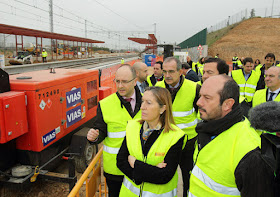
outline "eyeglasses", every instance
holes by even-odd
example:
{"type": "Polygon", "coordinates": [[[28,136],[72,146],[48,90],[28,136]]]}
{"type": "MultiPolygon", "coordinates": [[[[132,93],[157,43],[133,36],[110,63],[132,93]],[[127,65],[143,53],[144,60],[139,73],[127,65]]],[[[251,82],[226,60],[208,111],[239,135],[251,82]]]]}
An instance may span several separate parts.
{"type": "Polygon", "coordinates": [[[115,81],[113,82],[119,85],[121,84],[125,85],[129,83],[135,79],[135,78],[132,79],[128,81],[126,80],[118,80],[114,79],[113,81],[115,81]]]}
{"type": "Polygon", "coordinates": [[[166,71],[168,70],[163,70],[164,75],[165,74],[170,73],[168,74],[173,74],[177,71],[174,70],[172,70],[166,71]]]}

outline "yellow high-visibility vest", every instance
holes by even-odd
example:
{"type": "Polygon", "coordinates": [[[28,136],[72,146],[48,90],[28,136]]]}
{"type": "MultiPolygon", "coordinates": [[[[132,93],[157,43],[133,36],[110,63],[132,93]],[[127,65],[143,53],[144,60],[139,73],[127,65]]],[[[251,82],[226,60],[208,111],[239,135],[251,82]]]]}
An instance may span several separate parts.
{"type": "MultiPolygon", "coordinates": [[[[154,85],[152,83],[151,80],[152,75],[149,75],[147,78],[147,82],[149,86],[150,87],[154,85]]],[[[164,80],[164,77],[162,77],[162,80],[164,80]]],[[[157,83],[157,82],[156,81],[156,83],[157,83]]]]}
{"type": "Polygon", "coordinates": [[[245,120],[237,123],[227,130],[221,133],[198,152],[197,144],[194,154],[195,165],[191,173],[190,180],[189,197],[221,197],[240,196],[240,192],[236,185],[234,174],[237,166],[243,157],[249,152],[261,146],[261,139],[255,131],[250,125],[249,121],[246,118],[245,120]]]}
{"type": "Polygon", "coordinates": [[[240,96],[246,97],[245,98],[246,102],[251,102],[253,97],[256,90],[257,84],[260,78],[260,74],[253,70],[252,71],[250,76],[247,81],[245,79],[242,68],[237,70],[233,70],[231,74],[232,74],[232,77],[239,86],[240,88],[240,96]]]}
{"type": "Polygon", "coordinates": [[[123,140],[126,135],[126,126],[128,120],[137,119],[141,118],[141,110],[139,110],[137,114],[132,118],[126,109],[127,108],[121,106],[121,102],[116,93],[115,93],[100,101],[100,105],[104,121],[107,125],[107,137],[104,139],[103,144],[104,149],[103,150],[103,163],[104,171],[109,174],[116,175],[123,175],[123,173],[117,168],[116,163],[116,157],[118,153],[121,146],[123,140]]]}
{"type": "MultiPolygon", "coordinates": [[[[195,130],[195,128],[198,122],[197,115],[197,114],[193,106],[193,102],[196,96],[196,89],[197,85],[194,81],[186,80],[184,77],[184,81],[181,87],[177,93],[172,105],[172,109],[175,122],[177,126],[185,132],[187,136],[185,139],[186,141],[187,139],[189,140],[197,136],[197,134],[195,130]]],[[[166,88],[164,81],[163,81],[156,83],[156,86],[166,88]]]]}
{"type": "MultiPolygon", "coordinates": [[[[128,122],[126,130],[127,132],[126,138],[127,146],[129,153],[133,156],[138,160],[154,166],[164,161],[165,156],[171,147],[178,142],[178,140],[184,136],[184,132],[175,125],[170,125],[176,130],[167,132],[162,131],[161,133],[152,146],[148,153],[147,157],[144,158],[140,137],[140,130],[142,125],[136,120],[132,120],[128,122]]],[[[164,184],[154,184],[145,182],[140,185],[136,185],[133,181],[126,176],[124,178],[119,197],[136,197],[140,196],[159,197],[177,197],[177,189],[178,175],[176,171],[172,179],[168,183],[164,184]]]]}
{"type": "MultiPolygon", "coordinates": [[[[268,102],[267,101],[267,97],[266,92],[268,91],[267,88],[266,89],[262,89],[255,92],[255,94],[253,98],[252,105],[252,107],[254,107],[262,103],[268,102]]],[[[274,100],[274,101],[279,102],[280,102],[280,94],[278,94],[274,100]]]]}
{"type": "Polygon", "coordinates": [[[43,51],[42,53],[42,57],[47,57],[48,55],[46,51],[43,51]]]}
{"type": "MultiPolygon", "coordinates": [[[[263,89],[256,91],[254,96],[253,99],[252,103],[252,107],[254,107],[260,104],[267,102],[267,94],[266,94],[268,90],[267,88],[265,89],[263,89]]],[[[279,102],[280,102],[280,94],[278,94],[274,100],[274,101],[279,102]]],[[[266,131],[256,130],[259,135],[260,135],[264,132],[266,131]]],[[[272,133],[270,134],[276,135],[276,133],[272,133]]]]}

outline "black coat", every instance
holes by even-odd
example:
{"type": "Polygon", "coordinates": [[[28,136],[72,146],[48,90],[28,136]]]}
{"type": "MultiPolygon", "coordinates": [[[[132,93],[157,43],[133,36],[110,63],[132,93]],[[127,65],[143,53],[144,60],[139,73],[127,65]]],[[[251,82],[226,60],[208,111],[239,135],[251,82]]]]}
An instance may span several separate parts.
{"type": "MultiPolygon", "coordinates": [[[[182,151],[182,147],[184,139],[183,136],[178,142],[171,147],[165,156],[164,161],[168,165],[164,168],[159,168],[155,166],[148,164],[138,160],[135,161],[134,168],[131,167],[128,161],[129,152],[127,147],[126,138],[124,140],[117,156],[117,166],[121,171],[138,185],[143,182],[147,182],[155,184],[166,184],[171,180],[175,173],[177,169],[181,155],[182,151]]],[[[148,138],[146,143],[142,143],[142,151],[144,156],[148,156],[147,155],[150,149],[162,131],[162,130],[158,131],[154,131],[148,138]]],[[[139,138],[141,138],[143,130],[141,129],[139,138]]]]}
{"type": "MultiPolygon", "coordinates": [[[[99,135],[96,141],[95,142],[91,142],[89,141],[90,144],[98,144],[102,142],[107,136],[107,125],[104,121],[102,111],[99,103],[98,102],[97,113],[96,118],[93,124],[93,128],[99,130],[99,135]]],[[[140,109],[142,100],[142,96],[137,86],[135,86],[136,96],[136,103],[135,107],[134,112],[132,111],[130,103],[126,101],[117,93],[116,93],[121,102],[121,107],[125,107],[128,112],[132,118],[137,114],[140,109]]],[[[121,181],[123,180],[123,176],[109,174],[105,172],[104,171],[104,176],[108,179],[116,181],[121,181]]],[[[114,113],[116,112],[111,112],[114,113]]]]}
{"type": "Polygon", "coordinates": [[[199,81],[198,74],[197,76],[196,72],[194,72],[191,68],[190,72],[189,70],[185,77],[187,79],[195,82],[199,81]]]}

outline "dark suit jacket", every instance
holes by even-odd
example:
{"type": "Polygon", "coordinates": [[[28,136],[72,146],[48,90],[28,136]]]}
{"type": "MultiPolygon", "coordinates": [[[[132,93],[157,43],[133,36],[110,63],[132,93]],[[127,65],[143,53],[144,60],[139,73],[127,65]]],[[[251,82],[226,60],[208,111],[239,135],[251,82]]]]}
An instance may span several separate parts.
{"type": "Polygon", "coordinates": [[[200,80],[199,79],[196,73],[197,72],[195,72],[192,70],[191,70],[186,74],[185,78],[192,81],[196,82],[200,80]]]}

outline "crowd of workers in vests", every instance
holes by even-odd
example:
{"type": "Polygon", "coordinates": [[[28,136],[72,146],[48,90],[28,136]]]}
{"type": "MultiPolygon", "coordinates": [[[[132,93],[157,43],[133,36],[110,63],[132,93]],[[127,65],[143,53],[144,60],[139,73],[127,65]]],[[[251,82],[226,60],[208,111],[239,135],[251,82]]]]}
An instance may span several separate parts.
{"type": "Polygon", "coordinates": [[[203,196],[275,196],[274,172],[263,160],[261,156],[261,140],[260,136],[263,131],[252,128],[247,118],[249,109],[267,101],[280,101],[280,67],[275,62],[275,55],[269,52],[265,57],[266,63],[262,65],[259,60],[255,66],[253,60],[249,57],[240,60],[235,56],[233,70],[229,75],[229,65],[223,60],[217,57],[200,58],[196,64],[188,57],[186,62],[181,63],[178,59],[171,57],[166,58],[163,62],[159,61],[153,66],[154,74],[148,76],[148,69],[146,63],[136,62],[133,66],[123,63],[116,72],[114,82],[117,88],[117,92],[100,101],[98,105],[96,120],[92,129],[88,131],[87,138],[91,144],[97,144],[103,142],[103,166],[110,197],[148,196],[153,197],[172,197],[177,196],[177,187],[178,179],[177,168],[180,167],[182,173],[183,187],[183,196],[203,196]],[[242,61],[242,66],[239,66],[238,61],[242,61]]]}

